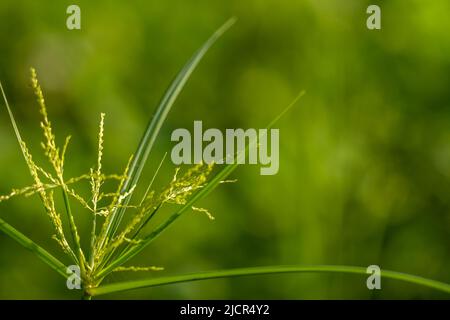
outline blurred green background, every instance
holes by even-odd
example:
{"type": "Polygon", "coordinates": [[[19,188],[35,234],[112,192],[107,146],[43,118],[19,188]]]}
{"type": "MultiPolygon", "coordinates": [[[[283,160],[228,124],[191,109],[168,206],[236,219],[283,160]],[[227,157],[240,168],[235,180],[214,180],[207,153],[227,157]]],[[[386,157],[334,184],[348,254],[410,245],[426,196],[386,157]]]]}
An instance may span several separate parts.
{"type": "MultiPolygon", "coordinates": [[[[168,117],[148,163],[143,181],[150,179],[163,154],[171,149],[170,134],[175,128],[192,128],[193,120],[203,120],[205,128],[262,128],[304,88],[308,94],[280,123],[280,172],[274,176],[260,176],[258,166],[241,166],[233,175],[239,183],[222,185],[200,204],[216,216],[214,223],[195,211],[186,214],[141,254],[131,265],[164,265],[162,273],[114,274],[109,281],[236,267],[281,264],[341,264],[367,266],[374,263],[386,268],[450,282],[450,24],[450,2],[446,0],[425,1],[415,0],[365,1],[356,0],[226,1],[42,1],[1,0],[0,5],[0,76],[20,127],[37,160],[42,160],[38,107],[29,84],[29,66],[36,67],[59,142],[68,134],[74,136],[68,152],[67,175],[76,176],[88,171],[96,162],[96,138],[100,111],[106,113],[105,171],[120,172],[136,145],[163,92],[181,66],[218,26],[232,16],[239,18],[237,24],[212,48],[191,78],[168,117]],[[371,31],[366,28],[367,5],[380,4],[382,11],[382,31],[371,31]],[[66,27],[66,6],[75,3],[81,7],[82,30],[69,31],[66,27]]],[[[364,276],[302,274],[216,280],[141,290],[105,296],[109,298],[158,299],[162,298],[221,299],[235,298],[312,299],[320,298],[449,298],[444,293],[392,280],[382,280],[382,291],[367,291],[364,276]]],[[[68,292],[64,281],[37,258],[4,235],[0,233],[0,298],[78,298],[79,292],[68,292]]],[[[60,250],[51,238],[52,227],[37,197],[16,199],[0,204],[0,217],[64,260],[60,250]]],[[[31,183],[4,106],[0,107],[0,195],[31,183]]],[[[167,160],[158,177],[158,185],[164,186],[173,176],[174,166],[167,160]]],[[[89,232],[89,214],[80,210],[75,215],[84,236],[89,232]]]]}

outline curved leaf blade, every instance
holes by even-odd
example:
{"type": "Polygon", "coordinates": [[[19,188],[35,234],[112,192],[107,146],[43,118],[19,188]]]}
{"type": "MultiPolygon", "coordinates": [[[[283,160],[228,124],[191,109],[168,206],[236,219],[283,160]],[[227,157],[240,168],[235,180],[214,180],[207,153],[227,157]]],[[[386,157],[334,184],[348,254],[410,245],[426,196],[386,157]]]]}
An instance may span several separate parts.
{"type": "MultiPolygon", "coordinates": [[[[125,282],[111,284],[90,289],[88,294],[95,296],[136,289],[173,284],[179,283],[213,279],[247,276],[290,273],[345,273],[366,275],[366,268],[354,266],[324,265],[300,266],[272,266],[234,269],[196,273],[172,276],[125,282]]],[[[386,270],[381,270],[381,277],[394,279],[415,284],[445,292],[450,294],[450,284],[445,283],[409,274],[386,270]]]]}
{"type": "Polygon", "coordinates": [[[0,218],[0,230],[27,249],[29,250],[39,257],[39,258],[65,278],[67,278],[66,270],[67,270],[66,266],[60,261],[44,249],[13,227],[0,218]]]}
{"type": "MultiPolygon", "coordinates": [[[[157,110],[154,116],[151,120],[139,144],[129,171],[128,179],[126,180],[122,189],[122,193],[129,191],[133,186],[137,184],[150,152],[162,126],[172,106],[192,73],[211,46],[235,23],[236,19],[233,17],[223,24],[203,45],[191,58],[181,70],[170,85],[158,106],[157,110]]],[[[113,212],[107,228],[107,237],[110,238],[117,230],[124,214],[126,205],[129,203],[131,196],[125,200],[124,206],[113,212]]]]}

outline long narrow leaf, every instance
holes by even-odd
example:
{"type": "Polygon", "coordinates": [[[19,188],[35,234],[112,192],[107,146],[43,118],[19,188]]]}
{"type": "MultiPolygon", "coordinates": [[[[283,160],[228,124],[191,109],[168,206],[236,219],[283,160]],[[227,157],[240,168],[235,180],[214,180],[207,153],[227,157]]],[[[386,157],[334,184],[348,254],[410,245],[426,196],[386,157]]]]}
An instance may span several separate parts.
{"type": "MultiPolygon", "coordinates": [[[[350,266],[324,265],[317,265],[315,266],[273,266],[233,269],[180,275],[125,282],[111,284],[90,289],[88,294],[95,296],[119,292],[128,290],[187,282],[212,279],[269,274],[296,273],[339,273],[366,274],[366,268],[362,267],[350,266]]],[[[381,277],[390,278],[431,288],[445,292],[450,294],[450,285],[445,283],[413,275],[387,270],[381,270],[381,277]]]]}
{"type": "MultiPolygon", "coordinates": [[[[131,165],[128,177],[123,186],[122,193],[129,191],[132,187],[136,185],[139,179],[150,152],[161,128],[166,118],[168,113],[185,84],[192,73],[205,54],[218,38],[223,34],[233,25],[236,20],[235,18],[231,18],[214,33],[192,57],[177,75],[169,87],[158,106],[156,113],[150,122],[140,142],[131,165]]],[[[129,203],[131,197],[128,197],[123,206],[112,213],[112,217],[107,228],[107,238],[111,238],[117,230],[124,214],[126,205],[129,203]]],[[[106,239],[102,239],[103,244],[106,239]]]]}
{"type": "MultiPolygon", "coordinates": [[[[123,264],[129,260],[144,249],[168,227],[186,211],[191,208],[198,201],[206,196],[212,191],[235,170],[238,165],[237,160],[232,164],[228,164],[210,181],[192,197],[191,197],[189,201],[173,214],[164,222],[161,224],[147,236],[137,245],[131,248],[112,262],[98,274],[98,278],[103,278],[117,267],[123,264]]],[[[302,91],[272,122],[267,126],[268,129],[272,127],[283,115],[293,107],[304,94],[306,92],[302,91]]]]}
{"type": "Polygon", "coordinates": [[[4,220],[0,219],[0,230],[36,255],[43,261],[62,276],[67,278],[66,270],[66,266],[56,258],[23,234],[7,223],[4,220]]]}

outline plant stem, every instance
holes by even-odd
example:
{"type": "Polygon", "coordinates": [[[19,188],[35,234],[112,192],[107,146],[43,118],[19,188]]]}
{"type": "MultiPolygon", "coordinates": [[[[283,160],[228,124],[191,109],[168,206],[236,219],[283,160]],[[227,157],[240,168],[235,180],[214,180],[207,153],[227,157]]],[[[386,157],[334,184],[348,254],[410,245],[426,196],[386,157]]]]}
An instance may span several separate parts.
{"type": "Polygon", "coordinates": [[[84,290],[81,298],[83,300],[92,300],[92,294],[91,296],[87,290],[84,290]]]}
{"type": "Polygon", "coordinates": [[[75,247],[75,249],[79,263],[79,267],[83,275],[85,272],[85,262],[83,253],[81,247],[80,242],[80,238],[78,234],[76,226],[71,210],[68,194],[66,190],[65,189],[66,187],[61,177],[60,181],[61,181],[62,186],[62,191],[67,215],[72,236],[75,247]]]}
{"type": "MultiPolygon", "coordinates": [[[[218,271],[214,271],[156,278],[126,282],[111,284],[95,288],[89,289],[89,295],[96,296],[119,292],[128,290],[179,283],[221,278],[245,276],[271,274],[294,273],[337,273],[366,274],[366,268],[362,267],[352,266],[324,265],[298,266],[271,266],[233,269],[218,271]]],[[[381,270],[381,277],[390,278],[431,288],[445,292],[450,294],[450,284],[445,283],[409,274],[386,270],[381,270]]]]}
{"type": "Polygon", "coordinates": [[[96,210],[94,210],[92,224],[91,236],[90,251],[90,265],[92,269],[94,267],[95,253],[96,234],[96,210]]]}

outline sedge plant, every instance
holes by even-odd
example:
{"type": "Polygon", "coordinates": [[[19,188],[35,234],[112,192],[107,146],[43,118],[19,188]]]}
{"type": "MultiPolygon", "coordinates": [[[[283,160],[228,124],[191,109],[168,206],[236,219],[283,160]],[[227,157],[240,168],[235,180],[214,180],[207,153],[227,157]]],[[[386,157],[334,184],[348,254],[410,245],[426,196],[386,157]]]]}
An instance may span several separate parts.
{"type": "MultiPolygon", "coordinates": [[[[225,165],[213,176],[213,164],[197,164],[182,173],[178,168],[169,183],[158,191],[152,186],[153,178],[142,199],[131,200],[140,180],[142,172],[160,130],[177,97],[195,68],[213,43],[235,22],[234,18],[229,20],[213,34],[182,68],[166,91],[145,131],[136,151],[120,174],[105,174],[102,167],[105,113],[100,115],[96,164],[85,174],[71,178],[66,178],[64,167],[70,136],[59,146],[48,116],[45,99],[35,70],[31,68],[31,82],[39,107],[42,119],[40,123],[44,138],[41,144],[51,169],[47,170],[36,163],[20,133],[3,88],[0,84],[5,105],[23,157],[34,183],[27,187],[13,190],[8,194],[0,197],[1,202],[20,195],[39,197],[53,227],[53,238],[65,255],[64,262],[56,257],[0,218],[0,230],[33,253],[64,278],[68,278],[67,265],[79,266],[82,297],[86,299],[101,295],[133,289],[217,278],[264,274],[320,272],[366,274],[364,267],[321,265],[306,266],[300,265],[255,267],[203,272],[114,283],[103,285],[103,281],[114,272],[125,271],[154,271],[162,269],[154,266],[127,266],[128,262],[150,244],[186,211],[194,210],[206,213],[209,218],[214,219],[206,209],[196,207],[197,202],[206,196],[229,176],[238,165],[237,163],[225,165]],[[91,232],[86,235],[80,234],[76,221],[77,215],[72,208],[73,202],[78,202],[91,219],[91,232]],[[168,203],[174,203],[178,208],[164,221],[146,233],[148,222],[168,203]],[[82,196],[76,190],[77,183],[89,183],[91,193],[89,199],[82,196]],[[108,180],[116,181],[116,192],[103,192],[103,184],[108,180]],[[54,197],[63,197],[63,208],[57,207],[54,197]],[[82,247],[81,236],[89,237],[88,246],[82,247]],[[123,219],[125,214],[131,218],[123,219]]],[[[398,272],[382,270],[380,276],[406,281],[450,293],[450,284],[398,272]]],[[[288,107],[266,127],[271,128],[302,96],[303,91],[288,107]]]]}

